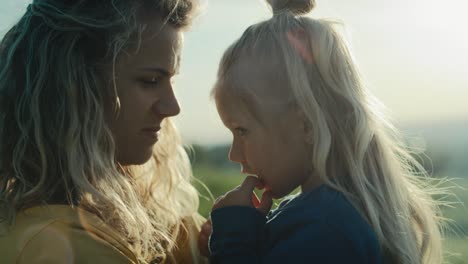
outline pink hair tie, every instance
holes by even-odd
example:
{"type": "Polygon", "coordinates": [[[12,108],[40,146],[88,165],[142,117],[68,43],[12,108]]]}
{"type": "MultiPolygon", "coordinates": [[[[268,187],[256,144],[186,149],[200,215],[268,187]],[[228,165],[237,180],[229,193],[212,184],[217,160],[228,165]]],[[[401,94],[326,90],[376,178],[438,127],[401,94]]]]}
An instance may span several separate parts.
{"type": "Polygon", "coordinates": [[[302,32],[300,30],[296,30],[296,32],[288,31],[287,34],[288,41],[299,54],[308,64],[312,64],[313,62],[313,57],[309,49],[307,49],[303,42],[296,36],[302,32]]]}

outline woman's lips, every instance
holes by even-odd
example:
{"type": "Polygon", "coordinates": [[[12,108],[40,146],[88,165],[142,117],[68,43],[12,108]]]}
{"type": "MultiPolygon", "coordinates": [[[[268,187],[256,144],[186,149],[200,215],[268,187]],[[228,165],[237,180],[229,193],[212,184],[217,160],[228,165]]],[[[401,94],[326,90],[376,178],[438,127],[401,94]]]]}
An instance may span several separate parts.
{"type": "Polygon", "coordinates": [[[145,128],[141,130],[143,135],[144,135],[154,141],[156,141],[158,140],[160,127],[148,127],[150,128],[145,128]]]}

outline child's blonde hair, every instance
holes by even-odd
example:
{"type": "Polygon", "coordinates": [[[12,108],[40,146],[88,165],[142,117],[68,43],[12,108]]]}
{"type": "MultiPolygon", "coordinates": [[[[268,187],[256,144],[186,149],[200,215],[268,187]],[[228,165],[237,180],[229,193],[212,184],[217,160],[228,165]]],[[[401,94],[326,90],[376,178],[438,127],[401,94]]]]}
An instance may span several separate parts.
{"type": "Polygon", "coordinates": [[[237,86],[231,66],[248,57],[256,62],[255,69],[274,66],[277,77],[281,82],[277,87],[281,87],[290,96],[284,96],[276,101],[284,100],[288,108],[292,105],[304,115],[305,125],[310,130],[312,169],[325,183],[343,193],[372,226],[380,242],[384,257],[392,263],[412,264],[417,263],[442,263],[442,253],[440,223],[440,212],[437,202],[430,197],[435,192],[426,181],[424,169],[408,152],[396,130],[378,110],[378,103],[365,88],[346,43],[330,21],[302,16],[314,7],[314,1],[308,0],[269,0],[275,15],[270,19],[250,26],[238,40],[228,48],[221,60],[217,83],[212,91],[216,98],[219,89],[229,89],[241,98],[253,98],[264,107],[279,106],[258,98],[260,94],[268,94],[270,91],[259,91],[257,87],[237,86]]]}

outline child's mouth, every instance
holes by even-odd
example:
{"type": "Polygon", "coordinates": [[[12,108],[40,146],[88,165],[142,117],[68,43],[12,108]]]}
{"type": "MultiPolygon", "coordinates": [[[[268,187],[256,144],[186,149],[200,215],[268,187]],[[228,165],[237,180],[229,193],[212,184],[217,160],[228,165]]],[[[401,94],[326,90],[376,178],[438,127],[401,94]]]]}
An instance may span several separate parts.
{"type": "Polygon", "coordinates": [[[259,181],[259,186],[257,187],[262,187],[258,189],[264,189],[266,186],[266,184],[262,176],[261,175],[257,175],[257,177],[259,181]]]}

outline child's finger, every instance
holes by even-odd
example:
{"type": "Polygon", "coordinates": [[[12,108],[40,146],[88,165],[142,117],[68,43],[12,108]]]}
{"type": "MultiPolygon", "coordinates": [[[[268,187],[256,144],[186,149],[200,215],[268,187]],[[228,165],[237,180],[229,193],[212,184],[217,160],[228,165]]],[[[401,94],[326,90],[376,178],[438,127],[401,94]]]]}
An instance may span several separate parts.
{"type": "Polygon", "coordinates": [[[255,208],[256,208],[260,206],[260,201],[257,196],[253,191],[252,193],[252,202],[255,208]]]}
{"type": "Polygon", "coordinates": [[[240,186],[240,189],[249,193],[252,193],[254,190],[258,181],[260,181],[254,176],[250,175],[246,177],[240,186]]]}
{"type": "Polygon", "coordinates": [[[255,187],[260,190],[264,188],[264,186],[263,181],[259,180],[258,179],[255,187]]]}
{"type": "Polygon", "coordinates": [[[273,204],[272,196],[270,191],[264,191],[261,198],[260,204],[257,208],[259,211],[266,215],[270,210],[273,204]]]}
{"type": "Polygon", "coordinates": [[[198,247],[201,254],[202,255],[206,257],[209,257],[210,253],[209,254],[208,244],[209,236],[211,235],[212,229],[212,225],[211,220],[209,217],[206,222],[202,225],[198,238],[198,247]]]}
{"type": "Polygon", "coordinates": [[[209,240],[208,236],[204,235],[205,234],[200,234],[198,238],[198,247],[199,251],[202,256],[209,257],[210,254],[208,246],[208,240],[209,240]]]}
{"type": "Polygon", "coordinates": [[[202,225],[201,230],[203,233],[210,234],[212,231],[212,227],[211,220],[209,219],[202,225]]]}

